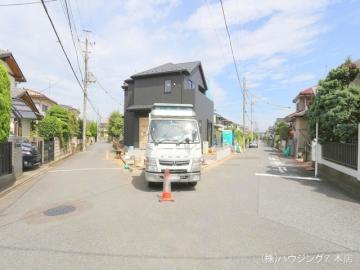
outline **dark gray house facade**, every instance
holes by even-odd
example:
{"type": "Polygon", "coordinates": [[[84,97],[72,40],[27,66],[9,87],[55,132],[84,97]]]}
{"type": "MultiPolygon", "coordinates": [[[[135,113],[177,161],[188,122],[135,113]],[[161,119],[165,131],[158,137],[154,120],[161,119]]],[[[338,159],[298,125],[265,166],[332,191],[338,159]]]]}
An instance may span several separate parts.
{"type": "Polygon", "coordinates": [[[202,140],[212,143],[214,103],[206,96],[207,86],[201,62],[197,61],[177,64],[169,63],[132,75],[129,79],[125,80],[122,87],[124,91],[124,145],[144,148],[147,140],[146,134],[148,125],[148,115],[154,103],[164,103],[193,104],[198,118],[202,140]]]}

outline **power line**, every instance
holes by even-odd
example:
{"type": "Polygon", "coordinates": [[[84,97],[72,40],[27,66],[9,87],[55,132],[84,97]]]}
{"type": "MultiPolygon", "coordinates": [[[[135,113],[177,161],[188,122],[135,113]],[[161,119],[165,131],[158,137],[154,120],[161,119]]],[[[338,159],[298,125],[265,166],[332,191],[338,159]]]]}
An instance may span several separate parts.
{"type": "Polygon", "coordinates": [[[241,82],[237,66],[236,62],[233,48],[232,44],[231,37],[228,26],[226,19],[226,17],[224,9],[222,0],[220,0],[220,2],[222,10],[223,17],[226,29],[229,42],[231,50],[231,52],[235,69],[237,77],[237,79],[241,90],[241,82]]]}
{"type": "Polygon", "coordinates": [[[214,31],[218,42],[221,48],[222,55],[223,57],[223,61],[226,66],[226,59],[225,61],[226,57],[225,56],[223,43],[222,43],[217,30],[214,23],[212,19],[212,15],[210,9],[210,5],[208,1],[209,0],[205,0],[205,1],[209,15],[211,25],[214,31]]]}
{"type": "Polygon", "coordinates": [[[83,90],[82,84],[81,83],[77,75],[69,58],[67,54],[60,38],[53,22],[46,6],[44,0],[41,0],[41,2],[48,18],[50,22],[56,36],[63,52],[75,78],[76,78],[77,82],[82,90],[83,90]]]}
{"type": "MultiPolygon", "coordinates": [[[[0,4],[0,7],[13,6],[22,6],[27,5],[40,4],[43,2],[41,1],[36,1],[32,2],[28,2],[18,3],[14,3],[0,4]]],[[[50,2],[54,2],[58,0],[48,0],[44,2],[46,2],[46,3],[50,2]]]]}
{"type": "Polygon", "coordinates": [[[82,80],[84,80],[82,73],[81,67],[80,66],[78,53],[77,48],[75,44],[74,35],[73,31],[72,24],[70,17],[70,13],[69,11],[70,7],[68,5],[67,0],[64,0],[66,13],[69,27],[71,36],[72,42],[75,52],[76,56],[77,64],[82,80]]]}
{"type": "MultiPolygon", "coordinates": [[[[69,58],[64,47],[60,38],[53,22],[46,6],[44,0],[41,0],[42,5],[50,22],[56,36],[63,52],[69,65],[74,76],[75,77],[78,84],[83,92],[84,92],[83,86],[82,85],[77,75],[69,58]]],[[[99,114],[92,103],[90,99],[86,96],[86,98],[89,103],[96,114],[98,114],[98,116],[100,116],[99,114]]]]}
{"type": "Polygon", "coordinates": [[[103,86],[97,78],[96,81],[96,82],[101,89],[110,97],[112,101],[118,105],[120,104],[122,106],[124,105],[120,103],[122,102],[117,103],[115,100],[117,99],[107,90],[107,89],[103,87],[103,86]]]}

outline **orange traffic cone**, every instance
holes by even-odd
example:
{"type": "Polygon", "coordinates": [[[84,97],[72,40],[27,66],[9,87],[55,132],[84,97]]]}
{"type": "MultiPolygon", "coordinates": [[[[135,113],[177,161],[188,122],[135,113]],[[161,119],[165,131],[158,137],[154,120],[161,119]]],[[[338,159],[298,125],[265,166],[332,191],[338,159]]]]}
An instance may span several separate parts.
{"type": "Polygon", "coordinates": [[[172,198],[171,191],[171,185],[170,174],[168,169],[165,169],[163,179],[163,192],[161,197],[159,200],[159,202],[168,201],[172,201],[173,203],[174,199],[172,198]]]}

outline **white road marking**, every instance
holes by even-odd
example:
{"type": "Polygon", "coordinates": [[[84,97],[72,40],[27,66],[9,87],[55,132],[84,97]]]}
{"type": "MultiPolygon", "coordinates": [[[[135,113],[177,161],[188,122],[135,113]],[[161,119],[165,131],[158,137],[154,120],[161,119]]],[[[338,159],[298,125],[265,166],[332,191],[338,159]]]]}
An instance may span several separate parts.
{"type": "Polygon", "coordinates": [[[68,169],[60,170],[56,170],[48,171],[52,173],[59,172],[65,172],[82,171],[86,171],[103,170],[120,170],[120,168],[81,168],[77,169],[68,169]]]}
{"type": "Polygon", "coordinates": [[[305,180],[309,180],[320,181],[320,179],[315,177],[302,177],[298,176],[282,175],[278,175],[262,173],[255,173],[256,176],[272,177],[279,178],[285,178],[294,179],[305,180]]]}
{"type": "Polygon", "coordinates": [[[268,157],[269,161],[270,161],[270,165],[277,168],[281,174],[282,173],[283,173],[287,171],[286,165],[283,163],[279,157],[268,157]]]}

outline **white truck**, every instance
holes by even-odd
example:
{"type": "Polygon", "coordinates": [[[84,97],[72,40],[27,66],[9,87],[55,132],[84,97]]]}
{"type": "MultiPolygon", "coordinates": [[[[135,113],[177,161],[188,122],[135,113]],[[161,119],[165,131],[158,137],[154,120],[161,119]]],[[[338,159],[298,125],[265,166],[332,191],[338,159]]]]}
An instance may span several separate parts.
{"type": "Polygon", "coordinates": [[[183,182],[195,186],[200,179],[201,173],[202,153],[200,132],[193,105],[189,104],[169,104],[155,103],[149,115],[148,142],[147,142],[145,158],[145,178],[150,187],[155,183],[163,182],[164,169],[168,169],[170,173],[170,180],[173,182],[183,182]]]}

